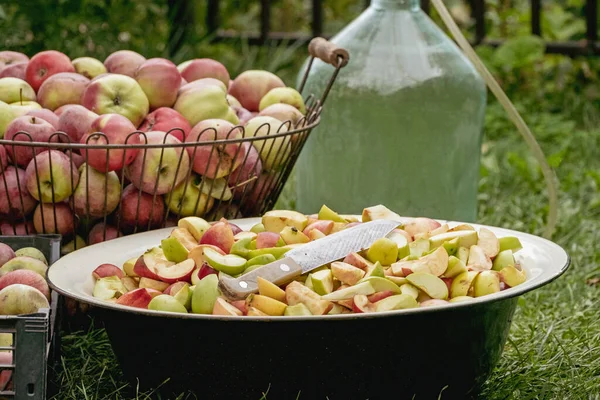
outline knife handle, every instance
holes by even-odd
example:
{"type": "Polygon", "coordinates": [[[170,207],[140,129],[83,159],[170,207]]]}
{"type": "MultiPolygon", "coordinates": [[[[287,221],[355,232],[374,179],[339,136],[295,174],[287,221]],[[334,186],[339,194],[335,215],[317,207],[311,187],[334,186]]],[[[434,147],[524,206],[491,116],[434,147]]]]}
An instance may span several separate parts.
{"type": "Polygon", "coordinates": [[[226,296],[233,299],[244,299],[248,294],[256,293],[258,289],[257,278],[260,277],[277,285],[285,283],[302,274],[302,268],[293,259],[286,257],[253,270],[248,273],[235,278],[221,272],[219,274],[219,287],[222,293],[226,296]]]}

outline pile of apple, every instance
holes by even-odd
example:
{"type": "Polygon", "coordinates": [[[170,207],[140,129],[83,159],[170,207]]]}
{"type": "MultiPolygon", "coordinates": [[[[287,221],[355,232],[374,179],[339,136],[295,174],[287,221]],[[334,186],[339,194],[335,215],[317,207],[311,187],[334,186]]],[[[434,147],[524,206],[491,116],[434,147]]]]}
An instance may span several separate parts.
{"type": "Polygon", "coordinates": [[[523,247],[517,237],[497,238],[493,232],[485,228],[477,230],[467,223],[451,227],[428,218],[415,218],[404,224],[399,216],[382,205],[364,208],[361,221],[351,216],[340,215],[324,205],[317,215],[308,216],[290,210],[273,210],[264,214],[260,222],[246,232],[225,219],[211,224],[198,217],[187,217],[179,220],[178,225],[161,244],[125,262],[122,269],[112,264],[102,264],[93,271],[95,282],[93,297],[127,306],[171,312],[243,316],[266,316],[316,315],[378,312],[461,302],[492,294],[525,282],[526,274],[513,255],[523,247]],[[280,287],[258,277],[258,294],[252,294],[243,300],[230,300],[218,289],[218,276],[221,272],[231,276],[239,276],[281,258],[289,250],[358,224],[377,219],[398,220],[398,228],[384,238],[380,238],[369,248],[318,268],[280,287]]]}
{"type": "Polygon", "coordinates": [[[239,216],[255,214],[277,182],[281,169],[287,162],[295,142],[290,136],[241,143],[212,145],[213,140],[261,137],[285,132],[305,124],[306,109],[302,96],[273,73],[262,70],[247,70],[232,80],[226,68],[218,61],[206,58],[189,60],[177,66],[167,59],[159,58],[147,59],[135,52],[122,50],[111,54],[104,62],[88,57],[73,59],[57,51],[43,51],[30,58],[23,54],[9,51],[0,51],[0,138],[12,142],[0,147],[0,232],[5,235],[32,233],[59,233],[72,241],[65,244],[65,251],[130,233],[160,227],[173,215],[178,217],[195,216],[216,219],[225,212],[214,205],[218,198],[239,216]],[[104,150],[50,150],[43,147],[32,148],[17,144],[30,141],[92,144],[163,144],[197,143],[196,146],[148,149],[104,150]],[[87,227],[80,233],[83,221],[87,227]]]}

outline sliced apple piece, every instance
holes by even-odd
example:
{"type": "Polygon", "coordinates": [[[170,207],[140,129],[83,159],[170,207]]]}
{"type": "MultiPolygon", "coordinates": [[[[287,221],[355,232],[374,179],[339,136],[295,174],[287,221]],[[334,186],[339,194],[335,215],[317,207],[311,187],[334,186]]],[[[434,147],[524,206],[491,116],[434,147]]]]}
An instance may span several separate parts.
{"type": "Polygon", "coordinates": [[[386,275],[386,277],[385,278],[389,280],[395,284],[399,286],[400,286],[408,282],[405,277],[399,277],[391,275],[386,275]]]}
{"type": "Polygon", "coordinates": [[[452,239],[452,240],[444,242],[442,246],[445,249],[449,256],[455,256],[458,250],[459,246],[459,242],[458,238],[457,238],[452,239]]]}
{"type": "Polygon", "coordinates": [[[218,277],[214,274],[210,274],[199,281],[195,286],[193,291],[191,308],[193,313],[202,314],[212,314],[214,306],[217,299],[221,294],[218,288],[218,277]]]}
{"type": "Polygon", "coordinates": [[[417,239],[409,244],[409,251],[411,256],[420,257],[422,256],[430,250],[430,244],[429,240],[425,239],[417,239]]]}
{"type": "Polygon", "coordinates": [[[406,277],[409,282],[432,298],[439,299],[448,299],[448,289],[444,281],[438,277],[432,274],[424,273],[414,273],[406,277]]]}
{"type": "Polygon", "coordinates": [[[375,240],[367,252],[367,259],[373,263],[378,262],[384,265],[390,265],[396,261],[398,256],[398,246],[396,242],[386,237],[375,240]]]}
{"type": "Polygon", "coordinates": [[[439,222],[429,218],[422,217],[418,217],[411,220],[404,224],[403,229],[414,238],[420,234],[428,234],[441,226],[439,222]]]}
{"type": "Polygon", "coordinates": [[[174,238],[189,251],[193,250],[193,249],[199,245],[199,243],[191,233],[187,229],[178,227],[173,230],[170,235],[171,238],[174,238]]]}
{"type": "Polygon", "coordinates": [[[119,297],[115,303],[119,304],[138,308],[147,309],[148,305],[153,298],[150,294],[146,288],[140,288],[128,292],[119,297]]]}
{"type": "Polygon", "coordinates": [[[373,276],[374,277],[383,277],[385,276],[382,265],[378,262],[376,262],[376,263],[369,266],[365,272],[364,278],[362,279],[373,276]]]}
{"type": "Polygon", "coordinates": [[[170,294],[178,301],[188,310],[191,308],[192,291],[190,288],[191,286],[187,282],[176,290],[170,294]]]}
{"type": "Polygon", "coordinates": [[[317,294],[322,295],[330,294],[333,290],[333,277],[331,269],[324,269],[311,274],[313,289],[317,294]]]}
{"type": "Polygon", "coordinates": [[[397,294],[399,294],[387,289],[386,291],[377,292],[371,295],[367,296],[369,302],[374,303],[388,297],[397,294]]]}
{"type": "Polygon", "coordinates": [[[221,271],[229,275],[236,275],[241,273],[244,271],[247,260],[245,258],[238,256],[234,254],[228,254],[224,255],[212,249],[208,248],[204,250],[204,256],[209,265],[217,271],[221,271]]]}
{"type": "Polygon", "coordinates": [[[248,308],[255,308],[263,312],[268,315],[273,316],[281,316],[284,314],[287,304],[266,296],[253,294],[251,294],[246,298],[246,303],[248,308]]]}
{"type": "MultiPolygon", "coordinates": [[[[373,288],[376,292],[381,292],[390,291],[396,294],[402,293],[400,289],[396,284],[385,278],[381,277],[372,276],[362,279],[360,283],[366,282],[370,283],[373,288]]],[[[354,286],[349,286],[352,287],[354,286]]]]}
{"type": "Polygon", "coordinates": [[[334,222],[333,225],[331,232],[331,234],[336,233],[343,230],[347,228],[349,224],[345,222],[334,222]]]}
{"type": "Polygon", "coordinates": [[[458,246],[463,247],[470,248],[472,245],[476,245],[478,241],[478,235],[476,231],[472,230],[461,230],[459,231],[451,231],[430,237],[429,240],[432,249],[433,248],[440,247],[446,242],[456,239],[458,239],[458,246]]]}
{"type": "Polygon", "coordinates": [[[258,268],[259,267],[270,263],[276,261],[276,257],[271,254],[264,254],[249,259],[246,263],[245,266],[244,273],[249,272],[248,268],[252,268],[254,267],[258,268]]]}
{"type": "Polygon", "coordinates": [[[448,230],[451,232],[468,230],[475,231],[475,229],[472,225],[468,224],[460,224],[456,226],[455,226],[448,230]]]}
{"type": "Polygon", "coordinates": [[[448,254],[444,248],[440,247],[428,255],[421,257],[418,261],[422,264],[426,265],[429,270],[432,274],[436,276],[440,276],[447,270],[448,264],[449,259],[448,254]]]}
{"type": "MultiPolygon", "coordinates": [[[[332,302],[322,298],[316,293],[297,281],[291,281],[286,287],[286,296],[287,304],[291,306],[302,303],[308,308],[313,315],[322,315],[326,314],[334,307],[332,302]]],[[[329,295],[337,293],[335,292],[329,295]]]]}
{"type": "Polygon", "coordinates": [[[355,252],[356,253],[351,253],[347,256],[344,258],[343,262],[347,263],[363,270],[366,271],[371,267],[375,265],[363,257],[359,254],[355,252]]]}
{"type": "Polygon", "coordinates": [[[200,245],[195,248],[189,253],[188,258],[194,260],[196,266],[201,266],[205,263],[207,263],[207,261],[204,253],[206,249],[210,249],[219,253],[225,256],[226,253],[218,247],[210,245],[200,245]]]}
{"type": "Polygon", "coordinates": [[[115,276],[110,276],[96,280],[93,291],[93,296],[100,299],[104,300],[108,300],[117,298],[121,296],[127,292],[119,277],[115,276]]]}
{"type": "Polygon", "coordinates": [[[257,277],[258,290],[259,294],[265,296],[272,298],[281,302],[286,302],[286,296],[285,291],[273,283],[261,277],[257,277]]]}
{"type": "Polygon", "coordinates": [[[262,218],[262,223],[266,231],[277,233],[279,233],[287,226],[292,226],[302,232],[307,225],[308,219],[305,215],[298,212],[289,210],[271,210],[264,214],[262,218]]]}
{"type": "Polygon", "coordinates": [[[139,257],[134,266],[133,272],[140,277],[144,277],[156,280],[160,280],[157,271],[159,266],[170,266],[176,263],[166,260],[161,248],[156,247],[147,251],[141,256],[139,257]]]}
{"type": "Polygon", "coordinates": [[[514,253],[515,253],[521,249],[522,249],[522,245],[520,241],[517,237],[510,236],[506,236],[499,239],[499,251],[510,250],[514,253]]]}
{"type": "Polygon", "coordinates": [[[162,239],[161,242],[161,247],[167,260],[178,263],[183,261],[187,259],[189,252],[187,248],[181,244],[177,238],[173,236],[168,237],[170,238],[162,239]]]}
{"type": "Polygon", "coordinates": [[[415,299],[417,299],[419,295],[419,292],[418,288],[409,283],[407,283],[400,286],[400,293],[409,295],[415,299]]]}
{"type": "Polygon", "coordinates": [[[352,310],[356,313],[367,313],[375,311],[372,305],[368,299],[366,295],[355,295],[352,300],[352,310]]]}
{"type": "Polygon", "coordinates": [[[155,271],[160,281],[168,283],[173,283],[179,281],[190,281],[192,273],[196,267],[194,260],[190,259],[185,259],[185,260],[176,264],[171,265],[164,263],[159,263],[155,264],[155,271]]]}
{"type": "Polygon", "coordinates": [[[488,255],[485,253],[484,249],[476,245],[470,247],[469,252],[469,256],[467,266],[469,269],[488,270],[492,269],[492,262],[488,255]]]}
{"type": "Polygon", "coordinates": [[[402,218],[400,216],[383,205],[377,205],[368,207],[363,210],[362,217],[362,222],[366,222],[375,220],[384,219],[401,222],[399,224],[402,222],[402,218]]]}
{"type": "Polygon", "coordinates": [[[249,253],[250,249],[250,243],[252,242],[253,238],[249,237],[246,237],[236,241],[231,248],[230,253],[231,254],[237,255],[241,257],[248,258],[249,253]]]}
{"type": "Polygon", "coordinates": [[[243,315],[242,311],[237,308],[228,302],[223,297],[218,297],[215,302],[212,314],[215,315],[222,315],[241,316],[243,315]]]}
{"type": "Polygon", "coordinates": [[[275,247],[279,247],[285,245],[279,233],[270,232],[262,232],[257,234],[256,243],[256,249],[270,248],[275,247]]]}
{"type": "Polygon", "coordinates": [[[526,275],[524,271],[521,271],[511,265],[510,265],[501,269],[498,273],[501,281],[510,287],[514,287],[523,283],[526,281],[526,275]]]}
{"type": "Polygon", "coordinates": [[[318,214],[318,219],[321,220],[328,220],[336,222],[346,223],[347,221],[337,213],[325,205],[323,205],[320,210],[318,214]]]}
{"type": "Polygon", "coordinates": [[[281,257],[290,250],[293,248],[288,245],[281,247],[275,247],[259,249],[249,251],[248,256],[251,259],[261,255],[269,254],[273,256],[277,259],[281,257]]]}
{"type": "Polygon", "coordinates": [[[249,316],[269,316],[269,315],[263,312],[258,309],[253,307],[249,307],[246,315],[249,316]]]}
{"type": "Polygon", "coordinates": [[[169,285],[169,283],[166,283],[159,280],[155,280],[150,278],[145,277],[141,277],[138,285],[140,289],[141,288],[153,289],[158,291],[162,293],[169,285]]]}
{"type": "Polygon", "coordinates": [[[498,253],[498,255],[494,258],[492,266],[493,270],[499,271],[508,266],[515,266],[516,262],[512,250],[508,249],[498,253]]]}
{"type": "Polygon", "coordinates": [[[417,301],[412,296],[405,294],[398,294],[396,295],[387,297],[384,299],[374,303],[374,308],[376,312],[380,312],[396,310],[413,308],[418,307],[417,301]]]}
{"type": "Polygon", "coordinates": [[[441,277],[448,278],[453,278],[467,271],[465,264],[461,260],[454,256],[450,256],[448,260],[448,267],[441,277]]]}
{"type": "Polygon", "coordinates": [[[479,297],[499,292],[500,290],[500,279],[498,273],[495,271],[489,271],[481,271],[475,279],[473,283],[473,289],[474,297],[479,297]]]}
{"type": "Polygon", "coordinates": [[[361,269],[347,263],[341,262],[332,262],[331,265],[331,270],[334,278],[345,284],[350,285],[356,284],[359,280],[363,278],[366,272],[361,269]]]}
{"type": "Polygon", "coordinates": [[[250,231],[257,234],[265,231],[265,228],[263,224],[261,223],[257,223],[251,227],[250,231]]]}
{"type": "Polygon", "coordinates": [[[188,312],[186,308],[178,301],[173,297],[169,295],[162,294],[153,298],[148,305],[148,309],[151,310],[171,312],[184,313],[188,312]]]}
{"type": "Polygon", "coordinates": [[[288,226],[283,229],[280,234],[281,238],[287,245],[302,243],[300,244],[308,243],[311,239],[301,231],[300,231],[294,227],[290,227],[288,226]]]}
{"type": "Polygon", "coordinates": [[[344,307],[336,303],[335,302],[332,308],[328,313],[328,315],[334,315],[348,313],[348,310],[344,307]]]}
{"type": "Polygon", "coordinates": [[[326,237],[326,235],[320,231],[316,229],[314,229],[310,231],[308,235],[308,238],[312,241],[320,239],[324,237],[326,237]]]}
{"type": "Polygon", "coordinates": [[[469,253],[469,248],[463,247],[459,247],[456,254],[456,257],[462,262],[466,265],[468,261],[469,253]]]}
{"type": "Polygon", "coordinates": [[[319,231],[325,235],[326,235],[330,234],[333,228],[334,224],[334,222],[329,220],[317,220],[307,225],[307,227],[302,231],[305,235],[309,236],[310,232],[314,230],[315,230],[319,231]]]}
{"type": "Polygon", "coordinates": [[[134,272],[134,268],[136,263],[137,262],[139,257],[133,257],[125,262],[123,265],[123,272],[128,276],[133,277],[137,277],[138,275],[134,272]]]}
{"type": "Polygon", "coordinates": [[[132,291],[138,288],[138,282],[134,279],[131,277],[128,276],[120,278],[123,285],[127,291],[128,292],[132,291]]]}
{"type": "Polygon", "coordinates": [[[258,234],[250,231],[242,231],[234,235],[234,239],[236,242],[243,239],[249,238],[252,240],[256,239],[258,234]]]}
{"type": "Polygon", "coordinates": [[[116,276],[121,279],[124,275],[122,270],[115,265],[106,263],[100,265],[92,272],[92,276],[96,279],[112,276],[116,276]]]}
{"type": "Polygon", "coordinates": [[[190,216],[179,219],[178,223],[178,227],[186,229],[190,233],[191,233],[198,244],[203,235],[211,226],[207,221],[199,217],[194,216],[190,216]]]}
{"type": "Polygon", "coordinates": [[[308,274],[304,283],[304,287],[305,286],[312,291],[314,291],[314,287],[312,281],[312,274],[308,274]]]}
{"type": "Polygon", "coordinates": [[[448,301],[439,299],[429,299],[431,300],[427,300],[419,304],[421,308],[422,307],[428,307],[432,306],[445,305],[449,303],[448,301]]]}
{"type": "Polygon", "coordinates": [[[449,302],[452,303],[463,302],[472,301],[474,298],[470,296],[458,296],[450,299],[449,302]]]}
{"type": "Polygon", "coordinates": [[[367,282],[361,282],[343,289],[338,290],[326,295],[321,297],[323,300],[334,301],[344,300],[352,298],[357,295],[370,295],[376,292],[370,282],[366,281],[367,282]]]}
{"type": "Polygon", "coordinates": [[[462,273],[455,277],[452,282],[450,292],[450,297],[453,298],[461,296],[467,296],[471,288],[473,282],[475,278],[476,278],[480,271],[469,271],[462,273]]]}
{"type": "Polygon", "coordinates": [[[406,236],[398,230],[394,230],[389,235],[388,233],[387,238],[395,242],[398,248],[397,259],[402,259],[410,254],[409,242],[406,236]]]}
{"type": "Polygon", "coordinates": [[[494,258],[499,252],[500,244],[499,246],[499,241],[495,234],[490,230],[484,227],[479,230],[479,236],[478,240],[477,245],[483,249],[485,254],[490,258],[494,258]]]}

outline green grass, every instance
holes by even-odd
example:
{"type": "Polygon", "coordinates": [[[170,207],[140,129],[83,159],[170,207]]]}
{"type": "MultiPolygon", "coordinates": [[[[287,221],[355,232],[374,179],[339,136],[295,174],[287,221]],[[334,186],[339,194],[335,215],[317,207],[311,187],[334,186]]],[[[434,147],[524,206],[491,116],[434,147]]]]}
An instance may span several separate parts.
{"type": "MultiPolygon", "coordinates": [[[[567,250],[572,258],[572,266],[565,275],[553,283],[521,297],[503,356],[486,385],[482,398],[491,399],[596,399],[600,397],[600,296],[597,287],[586,284],[588,280],[600,275],[600,185],[600,133],[595,120],[580,128],[561,114],[538,113],[534,115],[524,107],[523,112],[557,171],[561,190],[559,227],[553,239],[567,250]]],[[[497,105],[490,105],[486,125],[486,138],[483,150],[479,202],[479,222],[538,234],[542,233],[547,201],[539,169],[529,155],[525,146],[497,105]]],[[[63,370],[58,377],[62,390],[56,399],[125,399],[124,382],[104,331],[92,331],[67,336],[63,340],[63,370]]],[[[288,187],[282,205],[293,204],[292,188],[288,187]]],[[[137,399],[156,398],[151,394],[137,394],[137,399]]],[[[196,398],[191,394],[182,394],[181,399],[196,398]]]]}

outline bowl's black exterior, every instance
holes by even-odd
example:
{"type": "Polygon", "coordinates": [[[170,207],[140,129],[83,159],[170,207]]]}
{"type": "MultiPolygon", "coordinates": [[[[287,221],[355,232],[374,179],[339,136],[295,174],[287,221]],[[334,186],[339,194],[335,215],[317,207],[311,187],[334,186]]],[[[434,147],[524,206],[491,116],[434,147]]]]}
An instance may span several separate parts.
{"type": "Polygon", "coordinates": [[[193,391],[198,399],[259,400],[268,389],[268,400],[307,399],[311,400],[398,399],[437,399],[442,391],[441,399],[465,399],[475,397],[502,353],[517,303],[517,297],[489,302],[475,303],[468,307],[451,307],[417,313],[368,318],[342,319],[314,319],[299,321],[272,320],[267,322],[254,320],[230,321],[157,317],[103,308],[96,309],[95,314],[104,324],[126,379],[143,390],[157,387],[169,379],[159,390],[164,398],[175,398],[176,394],[193,391]]]}

